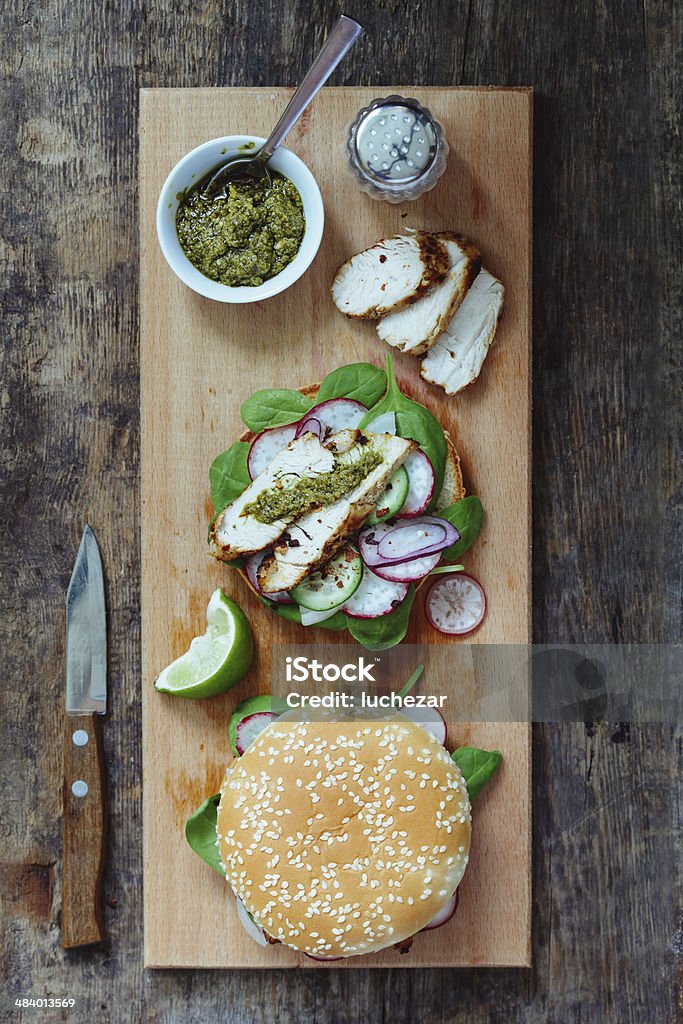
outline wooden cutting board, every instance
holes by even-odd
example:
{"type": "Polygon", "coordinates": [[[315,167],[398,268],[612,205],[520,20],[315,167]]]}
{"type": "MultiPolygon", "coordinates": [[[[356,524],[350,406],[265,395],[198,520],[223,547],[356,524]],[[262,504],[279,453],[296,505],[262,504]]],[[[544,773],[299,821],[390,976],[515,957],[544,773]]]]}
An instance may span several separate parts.
{"type": "MultiPolygon", "coordinates": [[[[164,178],[184,153],[205,140],[234,132],[267,135],[292,91],[285,89],[142,90],[140,131],[142,587],[142,649],[145,962],[149,967],[323,967],[283,946],[258,947],[241,931],[226,884],[191,852],[184,840],[184,821],[206,796],[218,790],[230,755],[226,724],[233,706],[250,694],[270,690],[270,656],[274,643],[332,641],[332,634],[304,632],[265,610],[230,569],[207,558],[206,527],[212,512],[207,472],[214,457],[241,434],[240,403],[261,387],[294,387],[319,380],[337,366],[360,359],[383,364],[387,352],[370,323],[346,320],[334,307],[328,291],[335,268],[358,249],[407,226],[458,230],[479,246],[486,266],[506,284],[506,304],[496,341],[478,383],[453,399],[421,381],[416,360],[395,354],[397,377],[405,390],[432,410],[454,437],[462,457],[468,491],[480,495],[487,513],[484,531],[466,558],[467,568],[484,584],[488,597],[488,618],[473,639],[480,644],[524,644],[530,640],[530,407],[531,91],[380,86],[324,89],[290,135],[287,144],[310,166],[322,190],[327,222],[319,255],[303,278],[283,294],[253,306],[221,306],[186,289],[165,264],[155,237],[155,206],[164,178]],[[415,203],[394,206],[367,198],[345,171],[342,147],[345,126],[368,100],[394,92],[415,96],[441,119],[451,148],[447,172],[434,190],[415,203]],[[219,585],[242,605],[253,624],[258,652],[251,672],[234,691],[213,700],[194,702],[160,695],[152,688],[155,675],[205,629],[205,609],[212,590],[219,585]]],[[[527,965],[530,961],[530,730],[527,723],[454,725],[453,742],[501,749],[505,768],[476,805],[472,856],[456,917],[445,927],[419,936],[407,957],[392,951],[333,964],[338,966],[390,966],[527,965]]],[[[435,633],[423,618],[423,593],[415,602],[407,643],[453,643],[435,633]]],[[[429,689],[458,696],[445,668],[429,689]]]]}

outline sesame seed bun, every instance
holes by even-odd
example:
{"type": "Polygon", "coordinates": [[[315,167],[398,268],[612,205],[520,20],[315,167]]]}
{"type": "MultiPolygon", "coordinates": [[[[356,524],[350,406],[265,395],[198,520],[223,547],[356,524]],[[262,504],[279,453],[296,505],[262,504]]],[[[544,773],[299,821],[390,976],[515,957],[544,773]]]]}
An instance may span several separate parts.
{"type": "Polygon", "coordinates": [[[466,869],[470,842],[470,805],[462,775],[443,746],[420,726],[397,714],[394,720],[302,721],[279,720],[268,726],[227,772],[218,812],[218,845],[227,879],[258,925],[272,938],[302,952],[321,958],[339,958],[375,952],[411,937],[429,923],[453,895],[466,869]]]}

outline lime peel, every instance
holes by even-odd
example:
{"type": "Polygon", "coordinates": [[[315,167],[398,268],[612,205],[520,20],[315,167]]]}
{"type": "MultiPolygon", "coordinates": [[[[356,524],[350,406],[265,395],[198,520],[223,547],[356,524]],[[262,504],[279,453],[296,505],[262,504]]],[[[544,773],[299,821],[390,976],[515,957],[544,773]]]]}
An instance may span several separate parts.
{"type": "Polygon", "coordinates": [[[253,637],[250,625],[242,609],[219,588],[214,591],[207,608],[207,629],[204,634],[193,639],[188,650],[161,672],[155,683],[155,688],[161,692],[192,699],[200,699],[217,695],[224,692],[241,680],[250,667],[253,656],[253,637]]]}

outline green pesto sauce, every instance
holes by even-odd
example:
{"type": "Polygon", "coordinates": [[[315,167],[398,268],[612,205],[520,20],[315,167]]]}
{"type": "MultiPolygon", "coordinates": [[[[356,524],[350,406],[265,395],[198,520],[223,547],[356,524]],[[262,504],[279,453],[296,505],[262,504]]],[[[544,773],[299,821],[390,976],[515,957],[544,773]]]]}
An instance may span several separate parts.
{"type": "Polygon", "coordinates": [[[228,197],[207,199],[201,195],[202,181],[181,196],[176,215],[176,227],[179,242],[190,262],[206,277],[228,286],[258,286],[281,272],[295,257],[300,247],[305,228],[303,205],[299,192],[290,180],[274,173],[271,187],[266,181],[230,183],[228,197]]]}
{"type": "Polygon", "coordinates": [[[252,502],[245,506],[243,514],[252,516],[262,523],[272,523],[280,519],[295,519],[315,508],[328,505],[356,487],[383,459],[373,448],[367,447],[356,461],[349,464],[338,462],[334,469],[311,478],[302,478],[290,487],[274,488],[264,492],[252,502]]]}

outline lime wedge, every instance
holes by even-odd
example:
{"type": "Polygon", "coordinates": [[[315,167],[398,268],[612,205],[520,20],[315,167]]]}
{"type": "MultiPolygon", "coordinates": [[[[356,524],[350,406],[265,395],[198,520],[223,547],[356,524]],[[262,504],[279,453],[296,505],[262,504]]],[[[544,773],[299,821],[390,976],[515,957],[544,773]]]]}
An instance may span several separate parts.
{"type": "Polygon", "coordinates": [[[177,696],[195,699],[211,697],[224,692],[240,681],[250,667],[253,656],[253,636],[248,620],[239,606],[232,600],[226,597],[220,589],[216,589],[211,598],[207,610],[207,630],[205,634],[194,638],[188,651],[162,671],[155,683],[156,690],[177,696]]]}

